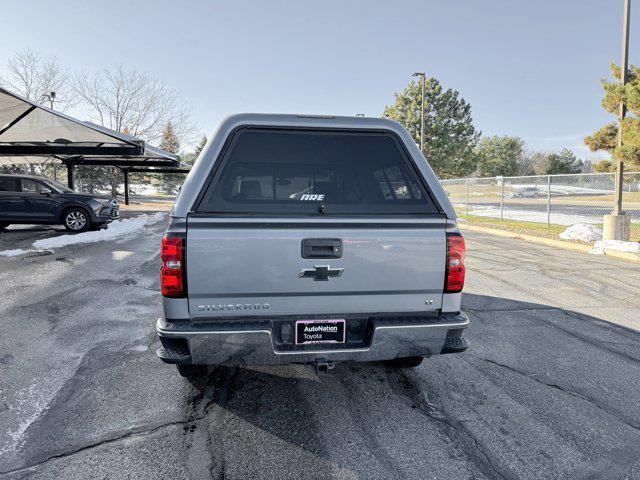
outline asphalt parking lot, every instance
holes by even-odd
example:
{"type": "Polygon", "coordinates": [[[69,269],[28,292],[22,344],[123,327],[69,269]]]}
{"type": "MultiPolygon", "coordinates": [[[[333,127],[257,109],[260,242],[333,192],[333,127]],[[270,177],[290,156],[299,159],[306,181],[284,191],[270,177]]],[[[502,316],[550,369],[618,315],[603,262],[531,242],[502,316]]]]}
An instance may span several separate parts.
{"type": "MultiPolygon", "coordinates": [[[[160,312],[157,274],[159,241],[164,225],[161,221],[134,237],[118,241],[68,246],[50,253],[0,259],[0,372],[0,476],[4,478],[70,479],[105,478],[197,479],[201,478],[526,479],[632,479],[640,477],[640,265],[471,232],[467,233],[469,270],[464,305],[472,322],[467,334],[472,346],[465,354],[432,357],[415,370],[393,371],[380,364],[339,364],[329,375],[319,376],[306,366],[214,368],[206,379],[191,384],[155,357],[156,342],[153,325],[160,312]]],[[[36,236],[53,235],[45,227],[33,233],[0,234],[0,250],[23,247],[36,236]]]]}

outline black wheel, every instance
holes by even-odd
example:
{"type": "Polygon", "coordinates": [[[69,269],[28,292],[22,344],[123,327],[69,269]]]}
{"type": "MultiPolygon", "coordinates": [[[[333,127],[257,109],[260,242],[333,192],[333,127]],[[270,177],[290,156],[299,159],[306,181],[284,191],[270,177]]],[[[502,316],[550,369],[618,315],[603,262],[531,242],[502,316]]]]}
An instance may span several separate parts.
{"type": "Polygon", "coordinates": [[[205,365],[181,364],[178,364],[177,367],[178,373],[183,377],[189,379],[194,379],[205,376],[207,373],[207,366],[205,365]]]}
{"type": "Polygon", "coordinates": [[[9,226],[9,223],[1,222],[0,223],[0,231],[4,230],[5,229],[9,226]]]}
{"type": "Polygon", "coordinates": [[[424,358],[417,356],[412,357],[402,357],[391,360],[387,362],[390,367],[399,369],[406,368],[413,368],[419,366],[422,362],[424,358]]]}
{"type": "Polygon", "coordinates": [[[76,233],[84,232],[90,228],[90,218],[88,213],[84,209],[80,208],[71,208],[66,210],[63,216],[63,223],[66,229],[71,232],[76,233]]]}
{"type": "Polygon", "coordinates": [[[537,192],[536,194],[535,192],[533,195],[534,198],[537,198],[538,196],[537,192]]]}

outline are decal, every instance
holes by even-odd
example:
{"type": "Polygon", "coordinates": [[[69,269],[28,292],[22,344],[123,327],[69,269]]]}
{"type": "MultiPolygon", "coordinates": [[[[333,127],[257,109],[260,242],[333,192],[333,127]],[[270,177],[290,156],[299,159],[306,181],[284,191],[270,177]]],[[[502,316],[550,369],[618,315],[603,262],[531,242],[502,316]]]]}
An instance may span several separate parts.
{"type": "Polygon", "coordinates": [[[302,201],[320,201],[324,200],[325,196],[325,194],[303,194],[300,199],[302,201]]]}

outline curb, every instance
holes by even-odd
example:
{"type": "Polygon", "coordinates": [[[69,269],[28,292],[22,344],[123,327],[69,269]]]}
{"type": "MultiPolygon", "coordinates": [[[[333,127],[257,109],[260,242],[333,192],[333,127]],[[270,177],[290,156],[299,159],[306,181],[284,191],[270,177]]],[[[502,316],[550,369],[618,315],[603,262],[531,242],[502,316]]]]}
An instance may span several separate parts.
{"type": "MultiPolygon", "coordinates": [[[[583,244],[573,243],[557,240],[538,237],[532,235],[520,234],[503,230],[489,228],[470,225],[466,225],[461,221],[457,226],[462,230],[466,230],[489,234],[504,237],[523,240],[535,243],[568,250],[572,250],[587,253],[592,249],[592,246],[583,244]]],[[[640,256],[633,253],[616,251],[616,250],[605,249],[604,251],[606,256],[634,262],[640,263],[640,256]]]]}

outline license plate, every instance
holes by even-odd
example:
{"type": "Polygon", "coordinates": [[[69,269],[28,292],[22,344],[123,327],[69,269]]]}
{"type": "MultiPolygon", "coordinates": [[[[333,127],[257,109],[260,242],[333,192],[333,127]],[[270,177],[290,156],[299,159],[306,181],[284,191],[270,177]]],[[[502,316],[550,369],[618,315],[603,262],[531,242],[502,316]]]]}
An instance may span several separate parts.
{"type": "Polygon", "coordinates": [[[324,319],[322,320],[302,320],[296,321],[296,344],[332,343],[345,343],[345,319],[324,319]]]}

